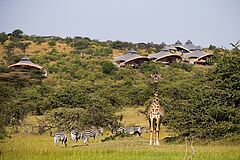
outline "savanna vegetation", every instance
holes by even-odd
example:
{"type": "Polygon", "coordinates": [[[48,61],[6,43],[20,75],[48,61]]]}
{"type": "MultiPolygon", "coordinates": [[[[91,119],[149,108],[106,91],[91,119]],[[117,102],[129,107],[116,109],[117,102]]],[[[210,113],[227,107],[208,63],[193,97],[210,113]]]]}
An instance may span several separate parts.
{"type": "MultiPolygon", "coordinates": [[[[208,142],[214,140],[228,141],[225,143],[233,143],[238,145],[232,149],[219,148],[218,144],[211,146],[197,146],[200,155],[195,159],[237,159],[240,155],[236,153],[239,148],[240,116],[240,52],[237,48],[230,50],[226,50],[211,46],[205,50],[210,50],[215,54],[210,66],[195,66],[183,63],[178,64],[164,65],[151,62],[147,62],[135,69],[129,67],[119,68],[113,64],[113,57],[124,53],[127,49],[134,48],[142,55],[158,51],[164,46],[151,43],[141,43],[135,44],[127,42],[115,41],[102,42],[83,37],[65,38],[51,36],[47,37],[25,35],[21,30],[16,30],[9,34],[0,33],[0,135],[1,139],[14,135],[12,139],[7,139],[2,145],[5,156],[0,158],[7,159],[38,159],[42,153],[47,153],[40,159],[56,159],[63,156],[58,153],[59,148],[49,148],[48,136],[43,133],[50,129],[66,131],[73,128],[104,127],[110,125],[123,124],[124,114],[118,114],[123,110],[135,107],[137,111],[139,106],[143,108],[139,113],[144,117],[151,102],[154,87],[149,76],[155,72],[160,72],[163,78],[157,85],[160,101],[166,112],[162,122],[168,134],[164,138],[168,140],[182,140],[186,137],[193,137],[198,141],[208,142]],[[48,72],[48,77],[44,78],[33,72],[27,73],[17,73],[8,69],[8,65],[18,62],[25,53],[32,61],[44,67],[48,72]],[[45,135],[22,135],[18,137],[19,132],[29,134],[29,130],[26,131],[26,119],[33,116],[40,117],[35,125],[40,128],[31,133],[45,135]],[[23,153],[24,147],[29,147],[26,152],[35,152],[39,145],[41,149],[32,157],[26,157],[23,153]],[[9,152],[13,151],[16,156],[11,157],[9,152]],[[27,139],[22,143],[21,139],[27,139]],[[42,141],[37,140],[41,137],[42,141]],[[12,146],[20,146],[15,148],[12,146]]],[[[164,159],[179,159],[184,154],[180,148],[184,148],[184,144],[162,144],[161,150],[147,147],[146,139],[139,140],[135,138],[121,141],[103,143],[99,142],[80,151],[70,147],[64,151],[68,158],[85,157],[84,159],[96,159],[95,154],[99,154],[104,159],[112,159],[109,157],[119,157],[119,159],[156,159],[160,156],[164,159]],[[134,141],[139,147],[137,153],[134,141]],[[126,143],[129,148],[125,149],[126,143]]]]}

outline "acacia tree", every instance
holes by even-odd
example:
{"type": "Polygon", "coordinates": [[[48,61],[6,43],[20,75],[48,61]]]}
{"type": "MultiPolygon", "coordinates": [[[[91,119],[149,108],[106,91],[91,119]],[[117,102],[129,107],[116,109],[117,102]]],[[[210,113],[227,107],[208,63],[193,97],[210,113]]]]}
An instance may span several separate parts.
{"type": "Polygon", "coordinates": [[[111,104],[107,100],[100,97],[98,98],[94,96],[93,95],[85,105],[89,107],[84,108],[78,107],[71,107],[73,108],[66,107],[56,108],[52,110],[47,111],[46,116],[46,123],[54,128],[58,128],[58,130],[67,130],[76,128],[81,129],[90,128],[88,127],[97,126],[106,126],[111,123],[118,120],[120,118],[114,114],[116,110],[113,108],[111,104]]]}
{"type": "Polygon", "coordinates": [[[13,31],[10,37],[11,40],[14,41],[19,41],[23,34],[23,31],[19,29],[17,29],[13,31]]]}
{"type": "Polygon", "coordinates": [[[4,33],[6,32],[2,32],[1,34],[0,32],[0,43],[3,44],[7,39],[8,41],[8,36],[4,33]]]}

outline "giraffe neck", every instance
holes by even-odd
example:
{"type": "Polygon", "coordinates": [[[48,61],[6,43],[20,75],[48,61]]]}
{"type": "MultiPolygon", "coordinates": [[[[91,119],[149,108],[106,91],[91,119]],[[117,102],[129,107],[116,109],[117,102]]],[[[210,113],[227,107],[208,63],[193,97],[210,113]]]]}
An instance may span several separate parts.
{"type": "Polygon", "coordinates": [[[156,93],[155,91],[154,98],[151,105],[149,109],[149,117],[160,118],[160,116],[164,115],[164,110],[159,103],[157,91],[156,93]]]}

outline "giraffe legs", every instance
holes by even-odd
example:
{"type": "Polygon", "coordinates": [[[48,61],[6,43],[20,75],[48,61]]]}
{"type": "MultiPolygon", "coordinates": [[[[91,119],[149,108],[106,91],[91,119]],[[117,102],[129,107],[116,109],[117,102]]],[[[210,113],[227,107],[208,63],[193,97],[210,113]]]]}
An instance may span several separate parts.
{"type": "Polygon", "coordinates": [[[160,124],[160,118],[156,118],[156,125],[155,127],[154,118],[152,118],[149,120],[150,126],[150,140],[149,145],[152,145],[152,139],[153,141],[153,145],[159,145],[159,140],[160,124]]]}
{"type": "Polygon", "coordinates": [[[156,132],[157,131],[153,130],[153,144],[155,147],[156,137],[156,132]]]}
{"type": "Polygon", "coordinates": [[[157,118],[156,123],[157,123],[155,135],[156,139],[156,145],[159,145],[159,131],[160,125],[159,120],[160,122],[159,118],[157,118]]]}
{"type": "MultiPolygon", "coordinates": [[[[149,145],[152,145],[152,141],[153,135],[152,136],[153,130],[153,118],[151,118],[149,122],[150,122],[150,138],[149,145]]],[[[154,143],[155,143],[155,142],[154,141],[154,143]]]]}

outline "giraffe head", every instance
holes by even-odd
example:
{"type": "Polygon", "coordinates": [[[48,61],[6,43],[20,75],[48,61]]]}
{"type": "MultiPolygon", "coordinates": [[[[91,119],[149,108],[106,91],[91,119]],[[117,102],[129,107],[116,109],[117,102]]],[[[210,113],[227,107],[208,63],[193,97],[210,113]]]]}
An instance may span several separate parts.
{"type": "Polygon", "coordinates": [[[161,74],[160,74],[156,72],[157,73],[152,74],[151,77],[153,82],[156,83],[161,80],[162,80],[161,74]]]}

